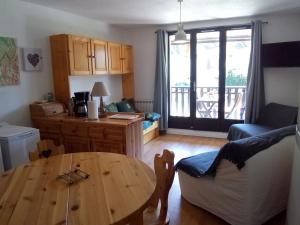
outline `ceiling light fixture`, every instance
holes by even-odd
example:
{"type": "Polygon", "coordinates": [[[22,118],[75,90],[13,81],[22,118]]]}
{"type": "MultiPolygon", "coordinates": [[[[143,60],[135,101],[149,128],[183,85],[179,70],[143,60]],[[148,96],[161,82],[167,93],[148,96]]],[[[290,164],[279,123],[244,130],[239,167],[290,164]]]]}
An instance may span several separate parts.
{"type": "Polygon", "coordinates": [[[178,0],[178,1],[180,5],[180,21],[178,25],[177,24],[178,29],[176,34],[175,35],[175,40],[172,42],[175,44],[183,44],[188,42],[186,33],[185,32],[183,28],[183,25],[181,19],[181,5],[183,1],[184,0],[178,0]]]}

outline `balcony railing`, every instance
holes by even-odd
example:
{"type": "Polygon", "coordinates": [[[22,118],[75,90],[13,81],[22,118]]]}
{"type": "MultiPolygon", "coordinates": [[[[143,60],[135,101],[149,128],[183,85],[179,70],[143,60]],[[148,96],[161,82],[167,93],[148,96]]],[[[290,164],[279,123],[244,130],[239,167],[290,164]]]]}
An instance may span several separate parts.
{"type": "MultiPolygon", "coordinates": [[[[196,118],[218,118],[218,109],[219,87],[196,87],[196,95],[197,99],[196,104],[196,118]]],[[[225,91],[224,119],[244,119],[244,114],[246,94],[246,86],[226,86],[225,91]]],[[[177,116],[190,117],[190,87],[177,87],[171,87],[170,106],[171,112],[169,113],[173,116],[177,116]]]]}

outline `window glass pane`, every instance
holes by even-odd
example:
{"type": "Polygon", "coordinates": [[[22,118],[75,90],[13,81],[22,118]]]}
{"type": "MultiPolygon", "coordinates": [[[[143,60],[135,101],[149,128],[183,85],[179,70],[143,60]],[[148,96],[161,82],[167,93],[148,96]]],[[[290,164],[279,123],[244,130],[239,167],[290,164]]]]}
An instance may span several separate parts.
{"type": "MultiPolygon", "coordinates": [[[[175,35],[170,35],[169,38],[170,47],[169,45],[170,59],[170,116],[190,117],[190,41],[186,43],[182,44],[177,44],[171,43],[175,40],[175,35]]],[[[188,40],[190,40],[190,35],[187,35],[188,40]]]]}
{"type": "Polygon", "coordinates": [[[225,92],[224,119],[232,119],[243,120],[245,115],[245,101],[247,81],[247,77],[251,45],[251,29],[243,29],[241,30],[233,30],[227,31],[226,54],[226,73],[225,88],[225,92]]]}
{"type": "Polygon", "coordinates": [[[219,58],[220,32],[216,31],[215,32],[197,33],[197,59],[196,90],[196,118],[218,118],[218,110],[219,88],[219,58]]]}

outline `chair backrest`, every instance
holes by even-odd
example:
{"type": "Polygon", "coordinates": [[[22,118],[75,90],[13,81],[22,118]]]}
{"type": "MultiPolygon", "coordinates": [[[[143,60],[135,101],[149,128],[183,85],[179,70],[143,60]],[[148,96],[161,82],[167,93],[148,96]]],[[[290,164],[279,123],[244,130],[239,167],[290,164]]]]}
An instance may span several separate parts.
{"type": "Polygon", "coordinates": [[[37,150],[33,152],[29,152],[29,157],[30,161],[34,161],[41,158],[47,158],[51,156],[62,154],[64,154],[64,145],[56,146],[52,140],[41,140],[41,141],[37,143],[37,150]]]}
{"type": "Polygon", "coordinates": [[[158,203],[160,199],[160,202],[161,206],[159,215],[159,219],[160,221],[164,221],[166,219],[168,211],[168,198],[169,192],[173,182],[175,173],[174,160],[175,156],[173,152],[165,149],[162,155],[156,154],[154,160],[154,165],[156,177],[157,182],[154,196],[153,197],[152,201],[150,204],[151,207],[158,207],[158,203]]]}

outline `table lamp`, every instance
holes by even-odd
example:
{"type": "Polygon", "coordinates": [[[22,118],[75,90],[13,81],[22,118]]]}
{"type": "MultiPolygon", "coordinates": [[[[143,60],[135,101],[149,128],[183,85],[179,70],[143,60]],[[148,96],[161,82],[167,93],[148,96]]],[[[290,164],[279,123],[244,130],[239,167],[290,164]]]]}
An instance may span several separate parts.
{"type": "Polygon", "coordinates": [[[101,118],[105,117],[105,115],[103,99],[102,97],[105,96],[109,96],[110,94],[105,85],[103,82],[95,82],[95,83],[92,90],[91,94],[92,98],[94,96],[100,97],[100,104],[99,117],[101,118]]]}

